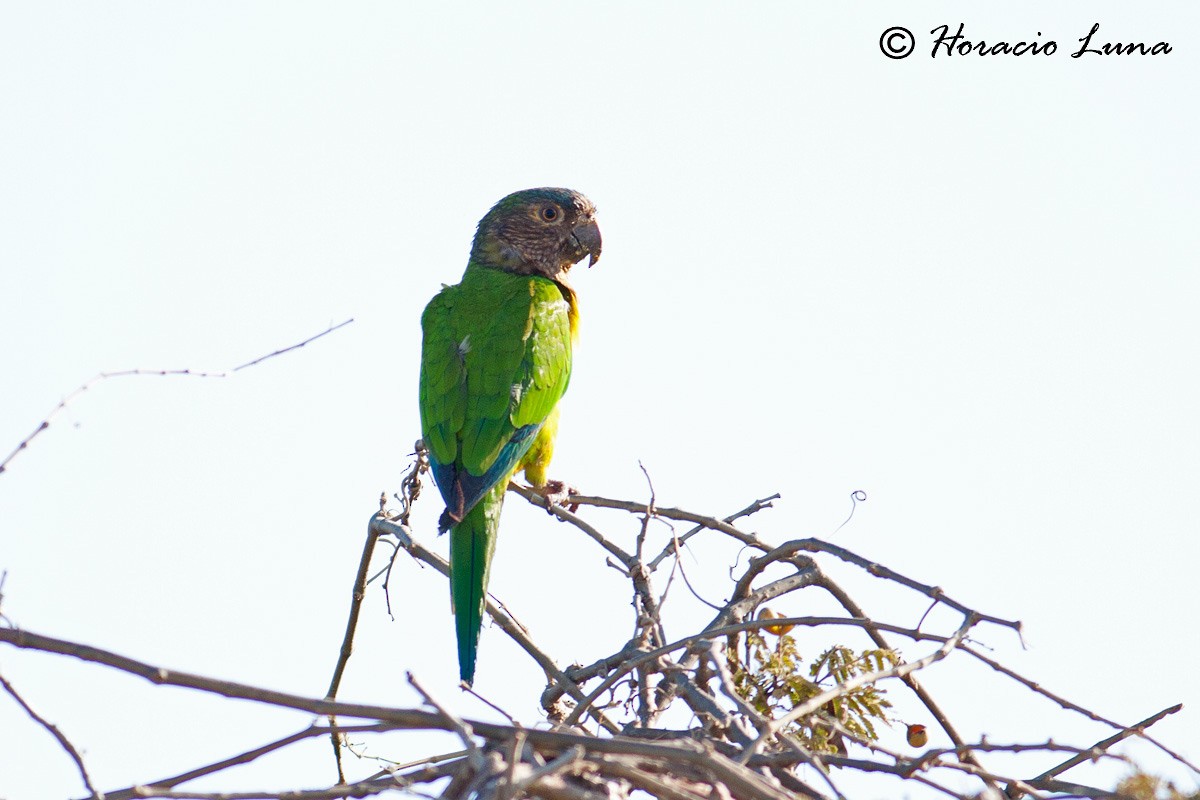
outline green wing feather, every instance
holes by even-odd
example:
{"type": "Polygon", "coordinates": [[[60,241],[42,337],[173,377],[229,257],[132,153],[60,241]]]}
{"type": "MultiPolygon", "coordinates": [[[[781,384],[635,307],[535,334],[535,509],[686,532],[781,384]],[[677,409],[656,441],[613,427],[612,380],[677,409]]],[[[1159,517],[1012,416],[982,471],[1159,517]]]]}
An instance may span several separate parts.
{"type": "Polygon", "coordinates": [[[467,398],[464,362],[458,354],[458,343],[455,339],[454,313],[457,287],[447,287],[429,302],[422,317],[423,343],[419,396],[424,443],[434,461],[443,464],[455,463],[458,455],[458,433],[464,424],[467,398]]]}
{"type": "Polygon", "coordinates": [[[461,677],[468,682],[472,681],[491,559],[505,490],[524,453],[535,442],[531,433],[545,422],[566,389],[571,370],[571,339],[568,305],[556,283],[541,277],[516,275],[471,264],[459,285],[445,288],[429,303],[421,320],[424,332],[420,399],[423,433],[442,495],[451,509],[467,483],[473,488],[467,495],[483,494],[477,504],[462,509],[464,516],[451,530],[451,589],[456,621],[461,677]],[[458,480],[458,487],[444,485],[458,480]]]}

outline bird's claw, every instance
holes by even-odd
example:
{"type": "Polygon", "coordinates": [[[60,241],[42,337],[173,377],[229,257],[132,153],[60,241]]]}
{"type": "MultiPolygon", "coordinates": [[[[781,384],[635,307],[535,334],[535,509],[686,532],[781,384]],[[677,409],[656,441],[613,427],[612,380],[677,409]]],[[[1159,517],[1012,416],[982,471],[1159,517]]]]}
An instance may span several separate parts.
{"type": "Polygon", "coordinates": [[[555,506],[562,507],[573,513],[578,509],[578,503],[571,503],[570,499],[572,495],[578,494],[578,489],[560,480],[549,480],[542,486],[535,489],[547,503],[547,511],[552,514],[555,506]]]}

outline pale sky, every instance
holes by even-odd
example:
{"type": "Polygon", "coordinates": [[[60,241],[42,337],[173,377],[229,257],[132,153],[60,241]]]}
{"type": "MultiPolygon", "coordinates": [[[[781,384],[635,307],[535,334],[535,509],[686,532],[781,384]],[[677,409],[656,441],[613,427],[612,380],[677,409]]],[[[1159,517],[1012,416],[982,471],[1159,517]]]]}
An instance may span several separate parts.
{"type": "MultiPolygon", "coordinates": [[[[8,571],[2,612],[18,626],[178,669],[320,697],[331,675],[367,521],[381,491],[398,491],[418,429],[419,311],[442,284],[459,280],[476,221],[501,195],[535,185],[571,186],[596,202],[605,257],[574,276],[584,318],[552,472],[588,493],[645,500],[644,464],[663,504],[723,516],[776,491],[783,499],[748,525],[770,542],[829,534],[846,518],[853,489],[870,496],[833,540],[991,614],[1025,621],[1029,650],[998,628],[977,632],[993,656],[1078,703],[1130,724],[1178,701],[1186,706],[1152,731],[1194,761],[1200,760],[1195,503],[1200,477],[1198,95],[1200,6],[1184,3],[823,4],[520,4],[288,3],[43,3],[0,6],[0,459],[68,393],[98,371],[137,368],[225,370],[354,317],[352,326],[228,379],[139,377],[110,380],[84,394],[0,476],[0,568],[8,571]],[[929,56],[932,29],[963,22],[968,39],[1059,41],[1053,57],[929,56]],[[1170,41],[1170,55],[1069,58],[1094,22],[1103,41],[1170,41]],[[879,34],[897,24],[915,32],[917,52],[901,61],[880,54],[879,34]]],[[[102,789],[147,781],[240,751],[304,726],[305,717],[166,688],[72,660],[0,647],[0,672],[80,748],[102,789]]],[[[562,666],[617,650],[631,630],[626,587],[593,543],[510,494],[490,586],[562,666]]],[[[462,715],[495,716],[459,690],[449,597],[442,579],[402,558],[390,585],[395,623],[372,588],[341,698],[415,706],[407,669],[462,715]]],[[[931,669],[925,680],[967,736],[1089,745],[1110,733],[963,661],[931,669]]],[[[0,799],[83,795],[72,763],[3,695],[0,702],[0,799]]],[[[541,673],[497,628],[484,627],[476,688],[528,724],[537,723],[541,673]]],[[[328,743],[320,741],[190,789],[318,786],[333,779],[328,743]]],[[[914,625],[925,605],[833,563],[829,567],[877,618],[914,625]]],[[[693,547],[688,574],[721,600],[734,550],[714,537],[693,547]]],[[[369,753],[403,759],[454,743],[403,735],[369,744],[369,753]]],[[[414,534],[443,553],[433,491],[416,507],[414,534]]],[[[710,612],[681,593],[668,632],[689,634],[710,612]]],[[[1149,747],[1122,751],[1195,784],[1149,747]]],[[[596,515],[624,543],[637,532],[634,520],[596,515]]],[[[777,609],[805,615],[824,605],[798,592],[777,609]]],[[[921,708],[894,686],[897,716],[920,722],[921,708]]],[[[1109,786],[1121,770],[1111,766],[1070,775],[1109,786]]],[[[861,797],[895,797],[895,784],[869,783],[861,797]]]]}

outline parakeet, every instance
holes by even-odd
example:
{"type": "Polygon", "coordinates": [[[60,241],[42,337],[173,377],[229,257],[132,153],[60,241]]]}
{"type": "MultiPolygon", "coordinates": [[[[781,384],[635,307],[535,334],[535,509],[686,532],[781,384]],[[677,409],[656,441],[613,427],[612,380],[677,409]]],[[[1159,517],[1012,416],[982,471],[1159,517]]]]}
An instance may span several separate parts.
{"type": "MultiPolygon", "coordinates": [[[[765,625],[765,630],[777,636],[782,636],[792,630],[795,626],[792,624],[778,624],[774,625],[765,625]]],[[[788,615],[775,612],[768,607],[763,607],[759,613],[758,617],[760,620],[771,619],[783,619],[788,615]]]]}
{"type": "Polygon", "coordinates": [[[459,284],[445,287],[427,304],[422,316],[423,345],[420,378],[420,409],[423,437],[434,479],[447,506],[439,526],[450,531],[450,579],[461,679],[470,685],[473,681],[490,568],[505,491],[512,476],[521,469],[533,486],[544,491],[557,425],[557,405],[569,382],[578,315],[575,292],[566,278],[571,267],[587,255],[590,267],[601,255],[601,239],[593,204],[579,192],[561,188],[536,188],[510,194],[501,200],[479,221],[466,269],[459,284]]]}

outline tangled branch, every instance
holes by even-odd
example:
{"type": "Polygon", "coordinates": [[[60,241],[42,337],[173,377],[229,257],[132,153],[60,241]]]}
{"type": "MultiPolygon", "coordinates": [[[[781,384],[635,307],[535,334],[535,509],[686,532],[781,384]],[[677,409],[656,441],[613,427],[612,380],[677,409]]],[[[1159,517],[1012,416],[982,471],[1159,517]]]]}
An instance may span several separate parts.
{"type": "MultiPolygon", "coordinates": [[[[1113,796],[1112,791],[1061,779],[1062,773],[1097,758],[1122,758],[1110,749],[1129,737],[1140,737],[1187,764],[1145,731],[1178,705],[1126,727],[1047,690],[970,645],[968,636],[982,625],[1020,634],[1020,622],[980,611],[944,592],[823,539],[800,538],[774,546],[740,525],[778,500],[771,494],[724,518],[658,506],[652,493],[647,503],[581,495],[571,497],[574,510],[549,505],[548,511],[598,545],[600,556],[629,579],[634,613],[634,634],[592,664],[561,667],[500,602],[489,597],[487,613],[523,650],[547,681],[540,699],[549,730],[461,718],[431,697],[414,676],[409,680],[431,709],[390,707],[340,702],[335,697],[349,663],[378,542],[391,545],[391,556],[378,575],[402,568],[401,553],[448,576],[448,563],[414,537],[409,518],[429,467],[419,444],[393,510],[384,497],[372,518],[354,581],[346,629],[329,688],[323,698],[301,696],[157,667],[101,649],[16,629],[0,629],[0,643],[69,656],[143,677],[148,681],[315,714],[327,724],[312,724],[264,745],[154,782],[107,792],[106,798],[302,798],[309,800],[371,796],[391,790],[456,797],[598,800],[644,792],[673,800],[843,798],[839,769],[911,781],[950,797],[972,797],[955,788],[966,775],[983,789],[1013,797],[1064,794],[1085,797],[1113,796]],[[962,739],[947,713],[915,678],[930,664],[951,659],[977,661],[1059,706],[1116,730],[1094,744],[1072,745],[1049,740],[1002,744],[962,739]],[[662,618],[670,593],[654,586],[662,571],[671,586],[687,542],[703,535],[717,536],[759,553],[729,577],[728,597],[702,629],[668,642],[662,618]],[[316,736],[329,736],[335,751],[337,781],[322,789],[214,794],[182,791],[183,784],[248,762],[316,736]],[[821,558],[834,558],[958,614],[957,627],[943,630],[872,618],[820,568],[821,558]],[[450,731],[458,736],[464,748],[348,780],[341,759],[345,733],[369,736],[397,730],[450,731]],[[894,724],[887,711],[890,684],[912,692],[953,745],[904,754],[881,744],[876,726],[894,724]],[[864,633],[876,647],[860,653],[838,643],[807,663],[788,632],[795,628],[864,633]],[[765,604],[802,590],[825,592],[845,611],[842,616],[784,616],[766,610],[765,604]],[[662,519],[692,524],[661,547],[648,548],[651,522],[662,519]],[[1013,757],[1055,751],[1067,756],[1057,767],[1020,772],[1013,757]],[[633,547],[623,546],[615,529],[592,516],[614,512],[633,516],[633,547]],[[932,649],[905,660],[887,639],[894,636],[932,649]],[[1006,770],[987,765],[987,757],[1004,752],[1006,770]],[[689,728],[666,727],[667,719],[691,719],[689,728]]],[[[73,746],[61,739],[92,795],[98,797],[73,746]]],[[[510,488],[533,504],[548,508],[541,495],[516,485],[510,488]]]]}

